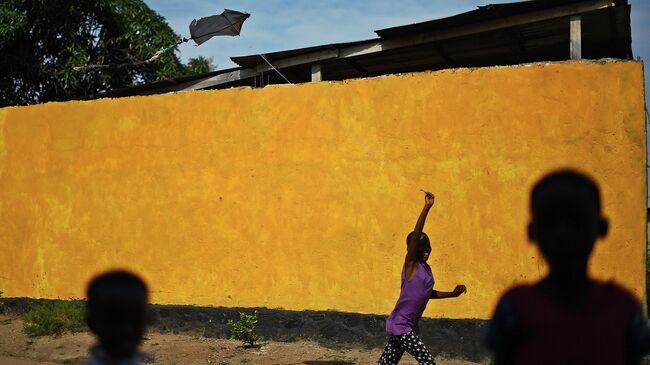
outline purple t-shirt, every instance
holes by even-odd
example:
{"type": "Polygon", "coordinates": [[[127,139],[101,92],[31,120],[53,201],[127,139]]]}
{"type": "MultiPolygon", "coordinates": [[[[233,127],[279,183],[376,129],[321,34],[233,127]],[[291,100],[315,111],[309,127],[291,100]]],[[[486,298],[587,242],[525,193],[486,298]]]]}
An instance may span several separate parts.
{"type": "Polygon", "coordinates": [[[386,322],[386,329],[387,333],[394,336],[398,336],[409,332],[414,331],[431,296],[434,283],[435,282],[432,274],[431,269],[427,263],[420,262],[411,280],[406,280],[404,267],[401,276],[401,289],[399,298],[394,309],[386,322]]]}

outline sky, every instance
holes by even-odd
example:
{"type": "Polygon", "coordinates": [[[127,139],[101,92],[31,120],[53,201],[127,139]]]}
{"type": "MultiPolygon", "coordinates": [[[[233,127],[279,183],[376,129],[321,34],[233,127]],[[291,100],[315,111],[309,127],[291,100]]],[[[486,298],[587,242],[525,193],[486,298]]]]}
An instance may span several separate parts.
{"type": "MultiPolygon", "coordinates": [[[[397,2],[390,0],[354,1],[344,0],[145,0],[146,4],[164,17],[177,34],[189,38],[189,24],[193,19],[221,13],[225,8],[250,13],[251,17],[245,22],[240,37],[215,37],[200,46],[195,46],[192,41],[182,44],[179,48],[181,60],[185,63],[191,57],[203,56],[212,59],[217,69],[237,67],[228,57],[251,55],[332,43],[353,41],[376,38],[375,30],[441,18],[472,10],[481,5],[511,2],[516,0],[404,0],[397,2]]],[[[632,7],[632,45],[634,57],[650,63],[650,0],[628,0],[632,7]]],[[[645,84],[650,86],[650,71],[645,70],[645,84]]],[[[650,93],[646,91],[646,105],[650,105],[650,93]]],[[[647,202],[650,207],[650,195],[647,202]]]]}

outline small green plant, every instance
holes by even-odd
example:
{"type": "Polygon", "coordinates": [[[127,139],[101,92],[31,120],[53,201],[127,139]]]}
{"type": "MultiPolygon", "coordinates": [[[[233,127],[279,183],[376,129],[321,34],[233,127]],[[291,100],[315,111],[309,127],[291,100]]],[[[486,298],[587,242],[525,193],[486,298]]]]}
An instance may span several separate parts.
{"type": "Polygon", "coordinates": [[[256,346],[259,342],[264,340],[263,337],[255,333],[255,326],[257,322],[257,310],[251,315],[239,312],[240,316],[239,320],[228,320],[227,324],[232,333],[232,339],[241,340],[245,345],[256,346]]]}
{"type": "Polygon", "coordinates": [[[82,303],[71,301],[55,301],[37,304],[33,306],[24,314],[23,319],[24,323],[23,328],[23,332],[30,336],[35,336],[60,335],[67,331],[74,332],[84,331],[86,327],[84,316],[84,309],[82,303]]]}

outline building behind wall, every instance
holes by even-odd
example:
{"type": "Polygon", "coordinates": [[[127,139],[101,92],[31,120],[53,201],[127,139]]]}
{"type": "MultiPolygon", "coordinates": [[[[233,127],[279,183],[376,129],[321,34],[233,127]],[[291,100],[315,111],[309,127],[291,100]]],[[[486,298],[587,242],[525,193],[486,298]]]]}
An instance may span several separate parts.
{"type": "Polygon", "coordinates": [[[220,89],[240,86],[259,87],[272,84],[299,83],[314,81],[332,81],[410,72],[430,71],[453,68],[494,66],[575,59],[594,59],[611,58],[632,60],[633,56],[631,47],[630,6],[626,0],[605,1],[563,0],[539,0],[481,6],[476,10],[446,18],[374,31],[378,38],[230,58],[238,67],[106,93],[97,97],[139,95],[207,89],[220,89]],[[273,70],[269,63],[279,71],[273,70]]]}

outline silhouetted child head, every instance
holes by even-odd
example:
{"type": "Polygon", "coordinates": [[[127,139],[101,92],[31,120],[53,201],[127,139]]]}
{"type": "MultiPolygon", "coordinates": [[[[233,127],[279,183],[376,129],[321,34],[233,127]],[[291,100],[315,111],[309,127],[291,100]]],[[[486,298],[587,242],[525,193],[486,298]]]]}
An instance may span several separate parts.
{"type": "MultiPolygon", "coordinates": [[[[431,251],[431,247],[429,238],[423,231],[419,238],[418,242],[417,259],[420,261],[427,261],[429,257],[431,251]]],[[[414,234],[414,232],[410,232],[407,236],[406,240],[407,248],[410,241],[414,234]]]]}
{"type": "Polygon", "coordinates": [[[549,264],[551,271],[556,274],[567,274],[577,269],[585,268],[596,239],[606,236],[608,228],[607,220],[601,216],[601,207],[599,187],[592,179],[581,173],[570,170],[560,170],[544,177],[534,186],[531,196],[531,208],[532,220],[528,227],[528,234],[531,241],[536,242],[541,252],[549,264]]]}
{"type": "Polygon", "coordinates": [[[122,271],[112,271],[101,275],[93,279],[87,287],[87,322],[90,329],[98,338],[99,344],[110,358],[115,359],[127,358],[136,354],[145,330],[147,321],[147,307],[148,295],[145,283],[138,277],[128,272],[122,271]]]}

